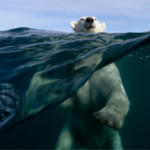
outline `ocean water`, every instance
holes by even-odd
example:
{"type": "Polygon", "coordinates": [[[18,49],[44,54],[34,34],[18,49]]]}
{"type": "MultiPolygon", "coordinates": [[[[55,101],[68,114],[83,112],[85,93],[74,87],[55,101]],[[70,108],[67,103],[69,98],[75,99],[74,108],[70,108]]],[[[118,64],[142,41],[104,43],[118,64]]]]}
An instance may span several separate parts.
{"type": "Polygon", "coordinates": [[[19,28],[6,31],[0,31],[0,148],[54,148],[58,136],[66,118],[66,113],[63,114],[57,111],[57,106],[77,91],[90,77],[95,71],[112,62],[115,62],[120,72],[124,86],[130,101],[131,106],[123,128],[120,132],[122,137],[123,145],[125,149],[150,148],[149,140],[150,136],[150,121],[149,117],[150,113],[150,94],[149,90],[150,84],[150,32],[140,33],[112,33],[90,34],[77,34],[40,30],[25,28],[19,28]],[[95,57],[95,62],[89,62],[92,57],[95,57]],[[50,98],[46,99],[44,95],[48,94],[50,98]]]}

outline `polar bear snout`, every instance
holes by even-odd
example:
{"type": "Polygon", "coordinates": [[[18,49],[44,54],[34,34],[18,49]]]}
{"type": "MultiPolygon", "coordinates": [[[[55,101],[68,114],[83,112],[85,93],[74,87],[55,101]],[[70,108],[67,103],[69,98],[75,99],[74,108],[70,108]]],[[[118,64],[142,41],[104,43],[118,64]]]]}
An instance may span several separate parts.
{"type": "Polygon", "coordinates": [[[91,17],[87,17],[85,21],[87,23],[93,23],[94,21],[95,20],[91,17]]]}
{"type": "Polygon", "coordinates": [[[94,19],[91,17],[87,17],[85,21],[84,27],[88,30],[92,28],[96,28],[95,27],[94,19]]]}

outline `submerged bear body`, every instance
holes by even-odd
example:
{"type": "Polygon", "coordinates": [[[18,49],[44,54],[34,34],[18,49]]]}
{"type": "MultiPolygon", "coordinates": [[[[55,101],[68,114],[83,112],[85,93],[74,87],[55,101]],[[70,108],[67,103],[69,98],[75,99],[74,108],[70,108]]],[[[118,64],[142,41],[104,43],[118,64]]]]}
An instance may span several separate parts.
{"type": "Polygon", "coordinates": [[[60,109],[67,108],[70,112],[68,120],[58,140],[57,149],[89,149],[97,148],[95,149],[101,148],[101,149],[105,148],[110,149],[122,149],[121,139],[117,130],[121,128],[123,124],[124,120],[129,108],[129,102],[127,96],[123,87],[121,79],[118,70],[114,64],[111,64],[95,72],[92,76],[78,91],[74,96],[67,100],[63,103],[60,109]]]}

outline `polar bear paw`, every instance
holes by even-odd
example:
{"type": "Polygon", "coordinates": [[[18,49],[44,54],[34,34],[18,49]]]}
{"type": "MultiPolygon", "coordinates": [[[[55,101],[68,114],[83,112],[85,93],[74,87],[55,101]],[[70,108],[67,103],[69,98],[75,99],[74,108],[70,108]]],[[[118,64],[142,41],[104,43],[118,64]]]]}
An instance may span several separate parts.
{"type": "Polygon", "coordinates": [[[97,112],[92,115],[96,118],[96,120],[102,124],[113,128],[117,130],[121,129],[121,128],[123,124],[123,120],[124,120],[120,113],[115,111],[114,109],[105,107],[104,108],[97,112]]]}

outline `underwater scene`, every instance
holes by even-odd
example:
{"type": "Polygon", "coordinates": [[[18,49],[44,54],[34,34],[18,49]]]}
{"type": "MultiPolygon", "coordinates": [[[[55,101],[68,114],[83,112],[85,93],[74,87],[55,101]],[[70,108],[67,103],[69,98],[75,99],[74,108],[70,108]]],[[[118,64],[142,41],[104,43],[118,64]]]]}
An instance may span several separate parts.
{"type": "Polygon", "coordinates": [[[91,77],[95,72],[112,63],[115,63],[118,69],[126,92],[130,102],[130,108],[125,120],[124,124],[120,132],[122,143],[124,149],[150,149],[150,128],[149,130],[150,124],[150,94],[149,90],[150,84],[150,32],[136,33],[109,33],[87,34],[79,33],[81,34],[58,32],[25,28],[17,28],[5,31],[0,31],[0,149],[28,149],[55,149],[56,144],[61,131],[67,120],[68,115],[69,115],[67,110],[61,111],[59,107],[61,103],[66,101],[76,93],[91,77]]]}

